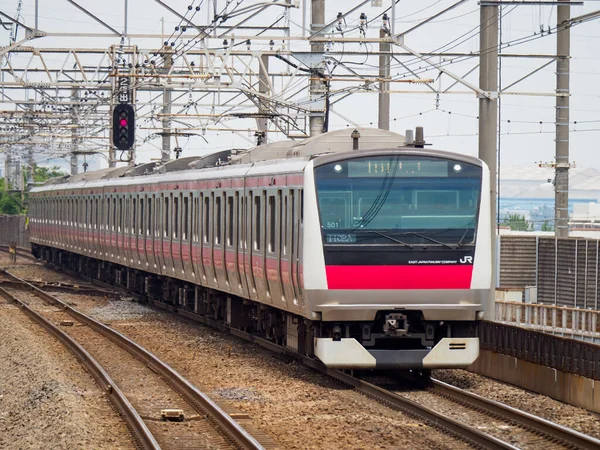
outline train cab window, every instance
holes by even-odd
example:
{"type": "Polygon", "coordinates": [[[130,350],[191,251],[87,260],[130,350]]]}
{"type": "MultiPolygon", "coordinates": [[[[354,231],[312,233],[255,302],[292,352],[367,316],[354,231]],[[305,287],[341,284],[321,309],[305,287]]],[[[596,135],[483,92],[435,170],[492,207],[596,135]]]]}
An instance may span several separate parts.
{"type": "Polygon", "coordinates": [[[210,197],[206,196],[204,198],[204,210],[203,237],[204,243],[209,243],[209,236],[210,214],[210,197]]]}
{"type": "Polygon", "coordinates": [[[276,224],[276,200],[275,196],[271,195],[268,198],[268,213],[267,211],[269,223],[268,244],[268,250],[271,254],[275,252],[275,246],[276,234],[275,230],[276,224]]]}
{"type": "Polygon", "coordinates": [[[183,205],[182,226],[183,224],[182,239],[184,240],[188,240],[189,226],[189,198],[184,196],[183,201],[183,205]]]}
{"type": "Polygon", "coordinates": [[[233,246],[234,222],[234,198],[231,196],[227,198],[227,212],[226,217],[227,231],[227,235],[226,240],[227,246],[233,246]]]}
{"type": "Polygon", "coordinates": [[[216,226],[215,233],[215,244],[220,246],[221,240],[221,233],[222,217],[221,200],[221,196],[217,195],[215,199],[215,222],[216,226]]]}
{"type": "Polygon", "coordinates": [[[165,196],[164,201],[164,237],[169,237],[169,208],[169,198],[165,196]]]}
{"type": "Polygon", "coordinates": [[[258,195],[254,197],[254,204],[253,213],[254,217],[253,238],[253,245],[255,250],[261,250],[261,229],[260,231],[261,225],[261,197],[258,195]]]}

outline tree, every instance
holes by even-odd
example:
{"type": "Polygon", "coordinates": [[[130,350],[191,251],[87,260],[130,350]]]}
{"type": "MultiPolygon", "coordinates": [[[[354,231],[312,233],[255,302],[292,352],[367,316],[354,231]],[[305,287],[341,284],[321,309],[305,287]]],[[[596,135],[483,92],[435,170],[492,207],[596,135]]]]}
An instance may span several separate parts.
{"type": "Polygon", "coordinates": [[[51,168],[36,166],[34,170],[33,178],[35,183],[43,182],[51,178],[59,177],[68,175],[59,168],[61,167],[55,166],[51,168]]]}
{"type": "MultiPolygon", "coordinates": [[[[27,213],[27,207],[26,209],[28,195],[26,192],[23,197],[22,197],[20,192],[6,192],[4,189],[4,179],[0,177],[0,214],[6,214],[10,215],[27,213]]],[[[45,167],[39,167],[35,166],[33,176],[35,183],[42,183],[51,178],[65,176],[65,172],[61,171],[60,167],[56,166],[51,168],[45,167]]]]}
{"type": "Polygon", "coordinates": [[[553,224],[551,224],[549,220],[545,220],[542,224],[541,229],[541,231],[554,232],[555,230],[553,224]]]}
{"type": "Polygon", "coordinates": [[[512,231],[533,231],[532,223],[526,220],[525,216],[520,215],[515,213],[516,214],[510,214],[504,218],[503,224],[509,226],[512,231]]]}

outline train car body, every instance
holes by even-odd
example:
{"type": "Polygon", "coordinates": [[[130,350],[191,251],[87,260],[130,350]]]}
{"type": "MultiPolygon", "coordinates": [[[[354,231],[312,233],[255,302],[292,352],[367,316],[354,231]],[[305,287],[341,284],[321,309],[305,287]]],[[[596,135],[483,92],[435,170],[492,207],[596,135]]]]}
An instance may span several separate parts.
{"type": "Polygon", "coordinates": [[[214,159],[190,158],[169,163],[166,167],[126,168],[79,175],[31,190],[30,231],[34,254],[113,283],[121,284],[143,295],[172,305],[187,313],[214,316],[234,327],[255,332],[301,353],[314,355],[332,368],[377,368],[428,369],[440,367],[466,367],[476,359],[480,347],[473,326],[490,308],[492,275],[489,197],[489,168],[476,158],[441,151],[403,146],[403,136],[379,130],[361,129],[359,142],[346,129],[302,141],[272,144],[226,158],[225,165],[214,159]]]}

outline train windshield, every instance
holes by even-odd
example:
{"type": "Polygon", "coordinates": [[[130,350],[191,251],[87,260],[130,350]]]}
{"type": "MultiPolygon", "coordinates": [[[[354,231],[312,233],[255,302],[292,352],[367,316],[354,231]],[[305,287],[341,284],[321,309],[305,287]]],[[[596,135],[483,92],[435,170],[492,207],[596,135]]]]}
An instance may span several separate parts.
{"type": "Polygon", "coordinates": [[[481,167],[460,161],[439,158],[395,155],[384,155],[343,160],[315,167],[315,177],[322,232],[325,244],[348,244],[433,245],[465,245],[474,242],[481,187],[481,167]]]}

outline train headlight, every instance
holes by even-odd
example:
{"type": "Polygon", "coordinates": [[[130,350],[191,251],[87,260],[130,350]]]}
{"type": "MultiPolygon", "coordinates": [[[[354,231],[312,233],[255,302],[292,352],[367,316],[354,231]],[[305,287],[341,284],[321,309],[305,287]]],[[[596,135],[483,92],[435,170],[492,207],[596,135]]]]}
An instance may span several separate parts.
{"type": "Polygon", "coordinates": [[[341,173],[343,169],[343,168],[340,164],[336,164],[333,169],[334,169],[334,172],[339,173],[341,173]]]}
{"type": "Polygon", "coordinates": [[[454,172],[458,172],[457,173],[461,172],[462,168],[463,167],[459,164],[455,164],[453,167],[454,172]]]}

